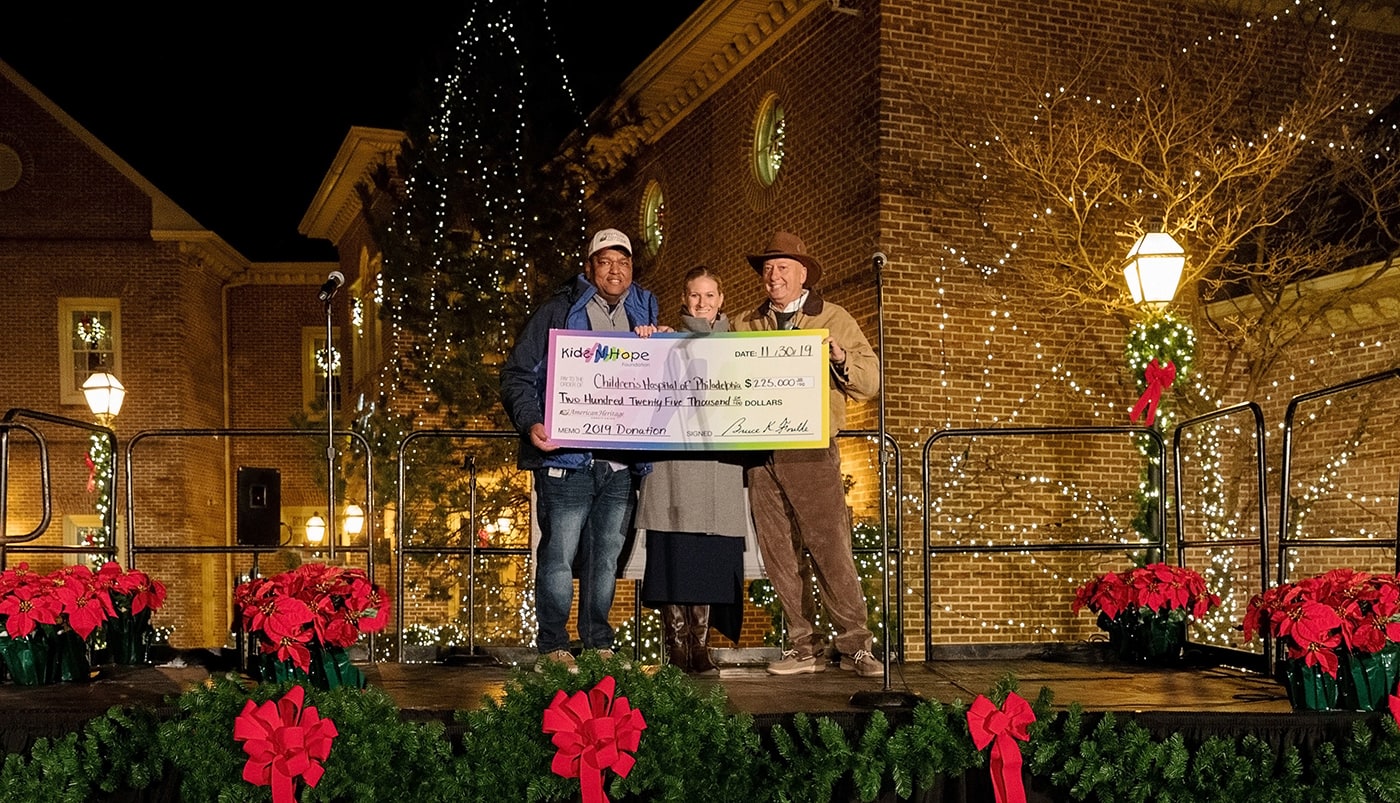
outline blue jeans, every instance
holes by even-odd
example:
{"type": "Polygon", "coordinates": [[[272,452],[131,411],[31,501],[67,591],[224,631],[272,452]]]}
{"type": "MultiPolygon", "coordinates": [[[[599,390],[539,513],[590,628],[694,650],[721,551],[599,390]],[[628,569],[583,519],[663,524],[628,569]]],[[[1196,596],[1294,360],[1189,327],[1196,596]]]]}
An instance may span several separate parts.
{"type": "Polygon", "coordinates": [[[535,584],[538,651],[543,654],[571,646],[567,625],[573,601],[573,577],[577,574],[579,585],[578,633],[584,649],[612,649],[614,633],[608,619],[614,596],[618,561],[624,542],[624,529],[631,520],[635,497],[636,481],[628,469],[614,470],[606,461],[595,461],[590,467],[579,469],[535,469],[534,476],[541,535],[536,552],[535,584]]]}

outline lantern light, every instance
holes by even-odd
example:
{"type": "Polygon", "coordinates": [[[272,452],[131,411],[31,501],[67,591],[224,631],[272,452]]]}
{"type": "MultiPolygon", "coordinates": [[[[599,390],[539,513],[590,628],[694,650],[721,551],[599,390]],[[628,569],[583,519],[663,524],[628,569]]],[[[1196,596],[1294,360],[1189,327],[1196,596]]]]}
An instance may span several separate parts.
{"type": "Polygon", "coordinates": [[[1186,257],[1184,249],[1168,234],[1162,231],[1152,231],[1144,234],[1132,247],[1123,268],[1124,277],[1135,304],[1163,308],[1173,300],[1183,271],[1186,257]]]}
{"type": "Polygon", "coordinates": [[[315,512],[307,521],[305,527],[305,532],[308,543],[313,546],[318,546],[324,541],[326,532],[326,520],[320,516],[319,512],[315,512]]]}
{"type": "Polygon", "coordinates": [[[120,411],[126,394],[124,386],[115,375],[105,371],[92,373],[83,384],[82,389],[86,402],[94,415],[104,426],[108,426],[120,411]]]}

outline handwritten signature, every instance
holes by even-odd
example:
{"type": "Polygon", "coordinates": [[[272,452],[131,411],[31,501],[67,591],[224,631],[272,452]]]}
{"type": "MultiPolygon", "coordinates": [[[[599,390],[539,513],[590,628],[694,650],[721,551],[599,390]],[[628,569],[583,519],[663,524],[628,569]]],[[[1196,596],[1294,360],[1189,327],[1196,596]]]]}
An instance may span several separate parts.
{"type": "Polygon", "coordinates": [[[746,418],[739,418],[719,433],[721,437],[730,435],[741,436],[772,434],[806,434],[811,432],[809,420],[794,421],[785,417],[780,420],[757,423],[750,425],[746,418]]]}

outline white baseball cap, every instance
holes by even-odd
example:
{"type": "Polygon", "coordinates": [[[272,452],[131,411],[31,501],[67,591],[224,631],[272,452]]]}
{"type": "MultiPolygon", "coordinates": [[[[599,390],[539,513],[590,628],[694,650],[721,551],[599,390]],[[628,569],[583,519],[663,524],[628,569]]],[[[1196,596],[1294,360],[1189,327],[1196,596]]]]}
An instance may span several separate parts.
{"type": "Polygon", "coordinates": [[[592,238],[588,252],[589,259],[599,251],[609,248],[620,248],[624,250],[629,258],[632,253],[630,239],[622,232],[612,227],[598,231],[592,238]]]}

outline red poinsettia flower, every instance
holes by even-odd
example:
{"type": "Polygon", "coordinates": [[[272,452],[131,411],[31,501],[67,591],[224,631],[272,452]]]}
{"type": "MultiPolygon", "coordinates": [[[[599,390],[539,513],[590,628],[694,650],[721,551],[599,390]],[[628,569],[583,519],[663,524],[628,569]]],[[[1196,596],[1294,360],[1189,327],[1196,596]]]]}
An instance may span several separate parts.
{"type": "Polygon", "coordinates": [[[366,570],[312,563],[272,577],[252,579],[235,588],[234,600],[243,628],[258,638],[262,653],[274,653],[304,669],[309,664],[308,647],[312,642],[331,647],[350,647],[362,634],[382,630],[387,624],[390,605],[381,588],[370,581],[366,570]]]}
{"type": "Polygon", "coordinates": [[[355,625],[355,617],[352,613],[338,606],[333,598],[325,597],[318,603],[313,622],[313,630],[316,638],[324,644],[343,647],[351,646],[358,638],[359,632],[355,625]]]}
{"type": "Polygon", "coordinates": [[[58,625],[63,612],[63,606],[52,584],[40,582],[28,582],[12,587],[0,600],[0,617],[4,617],[5,628],[11,637],[21,638],[30,635],[38,625],[58,625]]]}
{"type": "Polygon", "coordinates": [[[1198,618],[1206,615],[1211,608],[1220,604],[1219,596],[1208,592],[1203,578],[1194,570],[1163,563],[1157,563],[1122,572],[1107,573],[1087,582],[1078,588],[1072,608],[1074,613],[1084,606],[1113,620],[1126,612],[1142,609],[1154,614],[1175,610],[1179,610],[1198,618]]]}
{"type": "Polygon", "coordinates": [[[1400,577],[1392,575],[1375,575],[1343,568],[1272,588],[1251,599],[1244,617],[1244,635],[1251,640],[1256,632],[1266,632],[1285,643],[1289,657],[1320,668],[1335,676],[1341,650],[1375,654],[1400,639],[1400,577]]]}
{"type": "Polygon", "coordinates": [[[94,630],[116,614],[106,592],[92,589],[88,589],[77,592],[66,589],[59,594],[63,601],[63,609],[68,618],[68,624],[78,635],[85,639],[89,637],[94,630]]]}
{"type": "Polygon", "coordinates": [[[303,707],[305,691],[301,685],[293,686],[278,702],[268,701],[260,705],[248,700],[234,724],[234,740],[243,743],[243,750],[249,756],[242,773],[243,780],[258,785],[271,787],[274,803],[288,803],[295,800],[295,780],[301,776],[310,787],[315,787],[325,772],[320,763],[328,758],[334,738],[339,735],[333,720],[320,718],[316,707],[303,707]]]}

